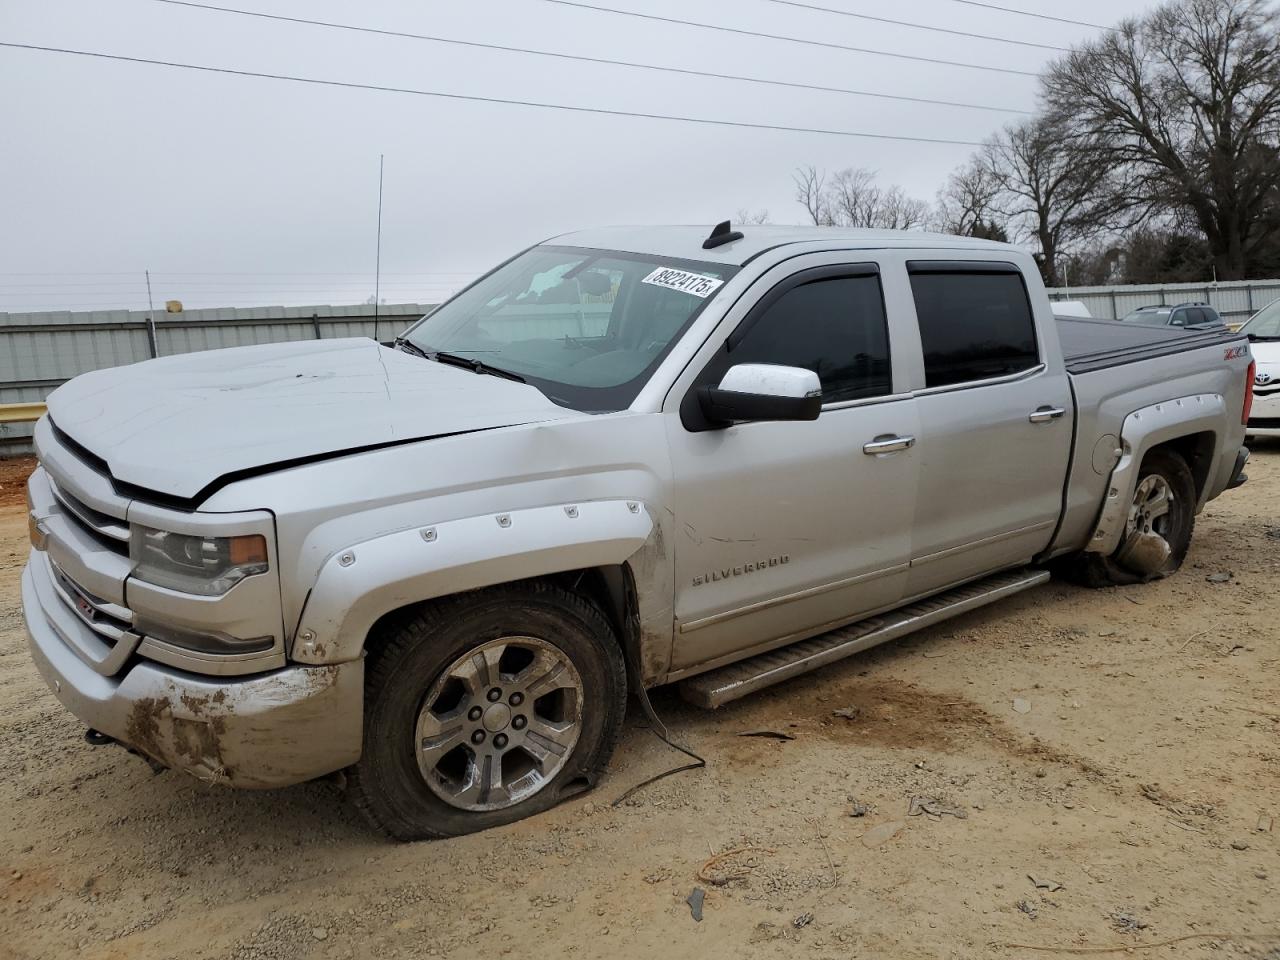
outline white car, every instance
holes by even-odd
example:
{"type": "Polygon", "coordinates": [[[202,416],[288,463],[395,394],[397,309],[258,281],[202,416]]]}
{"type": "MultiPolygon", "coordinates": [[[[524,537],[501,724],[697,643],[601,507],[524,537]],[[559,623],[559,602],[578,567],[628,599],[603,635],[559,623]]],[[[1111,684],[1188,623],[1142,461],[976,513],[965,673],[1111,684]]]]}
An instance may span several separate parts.
{"type": "Polygon", "coordinates": [[[1254,399],[1247,427],[1247,435],[1251,437],[1280,437],[1280,298],[1253,316],[1240,332],[1248,334],[1255,363],[1254,399]]]}

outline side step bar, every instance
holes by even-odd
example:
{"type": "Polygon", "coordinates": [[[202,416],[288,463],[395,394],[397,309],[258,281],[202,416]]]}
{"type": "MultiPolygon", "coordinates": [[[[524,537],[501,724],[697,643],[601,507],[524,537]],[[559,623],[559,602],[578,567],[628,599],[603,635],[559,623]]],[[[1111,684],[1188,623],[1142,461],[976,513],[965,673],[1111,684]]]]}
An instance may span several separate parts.
{"type": "Polygon", "coordinates": [[[913,603],[901,608],[682,681],[678,685],[681,696],[696,706],[713,709],[762,689],[814,670],[892,639],[900,637],[1039,585],[1051,578],[1046,570],[1022,569],[995,575],[913,603]]]}

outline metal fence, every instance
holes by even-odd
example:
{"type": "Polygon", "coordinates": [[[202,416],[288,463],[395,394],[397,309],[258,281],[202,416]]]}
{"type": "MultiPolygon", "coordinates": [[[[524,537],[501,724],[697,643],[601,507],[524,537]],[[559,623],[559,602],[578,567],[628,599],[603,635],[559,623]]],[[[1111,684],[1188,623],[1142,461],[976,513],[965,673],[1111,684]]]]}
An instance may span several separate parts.
{"type": "Polygon", "coordinates": [[[1094,318],[1118,319],[1140,307],[1153,304],[1176,304],[1191,301],[1209,303],[1231,325],[1242,323],[1254,313],[1280,297],[1280,279],[1270,280],[1236,281],[1219,283],[1171,284],[1054,288],[1048,291],[1052,300],[1076,300],[1084,303],[1094,318]]]}
{"type": "MultiPolygon", "coordinates": [[[[347,337],[392,338],[434,305],[402,304],[378,306],[375,320],[373,305],[199,309],[176,314],[156,314],[152,325],[148,311],[0,313],[0,404],[41,403],[54,388],[80,373],[161,356],[243,345],[347,337]]],[[[1095,318],[1115,319],[1149,303],[1210,302],[1229,323],[1239,323],[1280,296],[1280,279],[1218,283],[1060,288],[1048,290],[1052,300],[1081,300],[1095,318]]],[[[603,311],[595,306],[547,309],[547,317],[525,317],[522,321],[560,326],[576,323],[576,336],[597,332],[603,311]]],[[[0,423],[0,455],[30,450],[31,423],[0,423]]]]}
{"type": "MultiPolygon", "coordinates": [[[[374,305],[197,309],[174,314],[127,311],[0,313],[0,404],[42,402],[55,387],[81,373],[162,356],[253,344],[351,337],[392,338],[435,305],[399,304],[378,306],[376,320],[374,305]]],[[[31,423],[0,423],[0,455],[30,451],[31,423]]]]}

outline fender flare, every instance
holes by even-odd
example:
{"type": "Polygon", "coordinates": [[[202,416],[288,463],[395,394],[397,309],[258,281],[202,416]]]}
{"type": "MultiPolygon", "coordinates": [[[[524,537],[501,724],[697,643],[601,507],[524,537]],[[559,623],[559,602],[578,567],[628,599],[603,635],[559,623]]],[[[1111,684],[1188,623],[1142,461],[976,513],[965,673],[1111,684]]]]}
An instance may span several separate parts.
{"type": "Polygon", "coordinates": [[[1147,452],[1164,443],[1194,434],[1211,433],[1217,436],[1228,416],[1225,399],[1219,394],[1196,394],[1160,402],[1134,411],[1125,418],[1121,431],[1121,454],[1110,476],[1099,518],[1085,548],[1086,552],[1110,555],[1120,546],[1127,525],[1129,509],[1137,484],[1140,467],[1147,452]]]}
{"type": "Polygon", "coordinates": [[[370,629],[384,614],[414,603],[497,584],[584,568],[622,564],[644,547],[656,525],[644,504],[635,500],[606,500],[542,507],[457,519],[382,535],[335,552],[323,565],[303,609],[293,643],[292,659],[305,664],[340,663],[360,658],[370,629]]]}

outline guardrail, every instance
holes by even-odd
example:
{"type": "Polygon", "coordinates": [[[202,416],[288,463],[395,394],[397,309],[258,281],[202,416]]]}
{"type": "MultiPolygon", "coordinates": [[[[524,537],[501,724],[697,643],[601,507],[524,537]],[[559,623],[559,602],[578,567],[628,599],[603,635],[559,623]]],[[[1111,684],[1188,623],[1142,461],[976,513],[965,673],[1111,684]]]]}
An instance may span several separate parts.
{"type": "Polygon", "coordinates": [[[41,402],[0,404],[0,423],[32,423],[40,419],[46,411],[46,405],[41,402]]]}
{"type": "MultiPolygon", "coordinates": [[[[0,313],[0,406],[42,403],[54,389],[69,379],[86,372],[162,356],[233,346],[338,338],[365,337],[380,340],[396,334],[433,308],[423,304],[203,309],[153,315],[145,311],[18,313],[0,313]]],[[[39,414],[8,410],[0,419],[0,458],[31,451],[32,422],[39,414]]]]}

